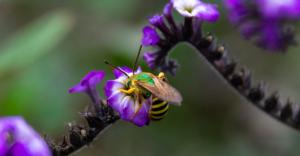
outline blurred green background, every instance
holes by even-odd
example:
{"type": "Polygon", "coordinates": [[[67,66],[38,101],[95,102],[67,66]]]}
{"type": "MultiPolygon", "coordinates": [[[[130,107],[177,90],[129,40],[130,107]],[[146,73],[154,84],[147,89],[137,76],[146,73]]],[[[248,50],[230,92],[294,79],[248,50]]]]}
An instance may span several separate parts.
{"type": "MultiPolygon", "coordinates": [[[[83,94],[73,95],[68,94],[67,90],[76,83],[89,71],[95,69],[105,69],[108,74],[106,79],[112,79],[111,69],[102,63],[104,59],[108,60],[117,65],[131,65],[135,57],[141,36],[141,30],[150,15],[160,12],[167,0],[122,0],[75,0],[71,1],[63,0],[42,1],[38,0],[0,0],[0,115],[23,115],[39,132],[58,138],[65,132],[65,124],[70,121],[80,121],[78,113],[89,103],[89,99],[83,94]]],[[[300,133],[274,120],[253,106],[231,89],[210,67],[205,60],[184,43],[175,48],[171,56],[177,58],[181,65],[175,77],[168,76],[171,83],[182,92],[184,99],[182,107],[172,107],[167,117],[162,122],[152,123],[150,127],[139,128],[133,125],[122,121],[118,122],[101,135],[91,146],[77,153],[80,156],[88,155],[115,156],[187,156],[225,156],[295,156],[300,154],[300,133]]],[[[242,39],[232,26],[227,21],[223,13],[221,20],[215,24],[205,24],[205,31],[210,31],[219,36],[219,41],[223,42],[231,51],[231,55],[241,63],[251,69],[256,80],[265,80],[271,85],[270,90],[279,90],[285,99],[289,97],[294,101],[300,101],[298,97],[300,90],[300,67],[299,63],[300,53],[297,47],[291,48],[287,54],[271,54],[258,49],[248,42],[242,39]]],[[[140,64],[144,69],[148,69],[141,59],[140,64]]],[[[102,90],[103,84],[98,89],[102,90]]]]}

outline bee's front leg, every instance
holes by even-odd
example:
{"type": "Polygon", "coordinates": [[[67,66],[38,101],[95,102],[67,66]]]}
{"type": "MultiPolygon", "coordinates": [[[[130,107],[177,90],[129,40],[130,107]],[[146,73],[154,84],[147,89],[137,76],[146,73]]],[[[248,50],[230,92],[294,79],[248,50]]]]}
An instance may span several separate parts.
{"type": "Polygon", "coordinates": [[[136,89],[135,88],[131,88],[127,90],[123,89],[120,89],[120,91],[126,94],[129,94],[130,95],[134,93],[136,89]]]}

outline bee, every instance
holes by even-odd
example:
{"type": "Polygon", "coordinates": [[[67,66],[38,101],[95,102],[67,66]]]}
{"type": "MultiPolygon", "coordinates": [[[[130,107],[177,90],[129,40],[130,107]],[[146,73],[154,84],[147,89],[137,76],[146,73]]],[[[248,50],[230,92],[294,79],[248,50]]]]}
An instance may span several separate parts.
{"type": "Polygon", "coordinates": [[[143,72],[135,74],[134,72],[137,67],[137,63],[139,56],[141,52],[142,46],[140,46],[134,65],[133,70],[133,74],[129,76],[126,72],[119,68],[105,61],[105,63],[118,70],[128,77],[125,82],[125,88],[119,90],[122,92],[133,97],[138,101],[139,105],[136,110],[136,114],[142,106],[142,101],[150,98],[152,99],[152,103],[150,107],[149,116],[150,120],[157,121],[163,119],[169,109],[169,104],[180,106],[182,101],[182,97],[178,90],[173,87],[168,83],[164,73],[160,72],[157,76],[149,72],[143,72]]]}

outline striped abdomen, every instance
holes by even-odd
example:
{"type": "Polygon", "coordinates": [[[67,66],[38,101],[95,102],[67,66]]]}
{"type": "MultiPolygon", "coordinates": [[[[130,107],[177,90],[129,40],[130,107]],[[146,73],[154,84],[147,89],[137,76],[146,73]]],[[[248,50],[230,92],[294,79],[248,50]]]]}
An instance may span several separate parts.
{"type": "Polygon", "coordinates": [[[157,98],[154,98],[151,106],[150,112],[149,116],[150,115],[151,120],[157,121],[163,119],[166,114],[167,113],[169,108],[169,103],[168,105],[167,101],[164,101],[157,98]]]}

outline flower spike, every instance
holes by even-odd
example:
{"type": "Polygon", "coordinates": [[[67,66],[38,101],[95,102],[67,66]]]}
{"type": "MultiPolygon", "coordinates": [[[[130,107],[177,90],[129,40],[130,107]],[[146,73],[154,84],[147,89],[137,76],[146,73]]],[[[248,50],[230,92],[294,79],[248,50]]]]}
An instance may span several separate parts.
{"type": "MultiPolygon", "coordinates": [[[[244,67],[243,68],[239,67],[235,61],[228,57],[228,53],[227,48],[223,45],[218,44],[214,36],[209,33],[205,34],[202,30],[202,26],[205,20],[201,19],[195,14],[195,10],[201,2],[196,0],[180,1],[182,0],[172,0],[171,3],[176,10],[185,18],[184,22],[177,25],[181,25],[176,31],[170,26],[175,25],[171,21],[167,20],[169,26],[168,31],[172,34],[164,36],[166,39],[163,44],[157,46],[153,46],[153,52],[148,52],[144,53],[144,59],[151,69],[157,69],[161,71],[168,71],[169,73],[174,74],[178,65],[177,63],[168,57],[171,49],[181,42],[186,42],[193,46],[201,54],[224,79],[228,83],[242,96],[246,98],[250,102],[263,111],[281,122],[298,130],[300,126],[300,108],[294,103],[289,100],[285,103],[281,102],[277,94],[268,94],[264,83],[260,83],[256,84],[252,82],[251,72],[244,67]]],[[[255,17],[250,10],[256,7],[250,7],[247,5],[262,3],[268,1],[254,1],[249,4],[241,0],[225,0],[226,7],[233,11],[230,13],[231,21],[236,22],[240,27],[247,38],[250,38],[259,32],[263,32],[257,40],[257,44],[268,49],[279,50],[286,49],[287,45],[286,43],[292,43],[294,34],[291,30],[285,31],[282,30],[281,25],[287,18],[293,20],[298,17],[298,9],[294,10],[293,8],[298,8],[296,0],[289,0],[289,3],[285,4],[276,0],[275,3],[268,3],[269,10],[257,21],[246,20],[253,17],[255,17]],[[292,9],[280,15],[270,11],[271,7],[275,9],[283,10],[287,8],[292,9]],[[269,17],[274,17],[270,21],[269,17]]],[[[169,13],[169,8],[165,8],[163,16],[167,19],[173,16],[169,13]]]]}
{"type": "Polygon", "coordinates": [[[288,48],[290,46],[295,44],[294,30],[287,26],[290,23],[300,19],[300,1],[298,0],[255,0],[251,1],[237,0],[224,0],[224,4],[227,9],[229,13],[229,18],[232,23],[237,27],[243,36],[247,39],[255,39],[256,45],[267,50],[271,52],[285,52],[288,48]]]}
{"type": "Polygon", "coordinates": [[[199,41],[202,32],[201,27],[204,22],[216,22],[219,16],[219,13],[215,4],[211,4],[205,3],[199,0],[172,0],[164,6],[163,15],[157,14],[153,16],[148,20],[150,24],[158,29],[162,32],[162,36],[160,36],[152,29],[148,26],[144,27],[143,33],[142,44],[146,46],[151,46],[155,48],[155,52],[148,52],[144,53],[144,59],[151,69],[159,68],[159,69],[170,72],[174,76],[179,65],[174,60],[170,59],[166,59],[167,53],[176,43],[183,41],[191,42],[196,40],[199,41]],[[173,9],[177,10],[185,19],[183,24],[176,24],[173,17],[172,12],[173,9]],[[163,20],[166,19],[167,23],[163,20]],[[183,25],[181,27],[178,25],[183,25]]]}

